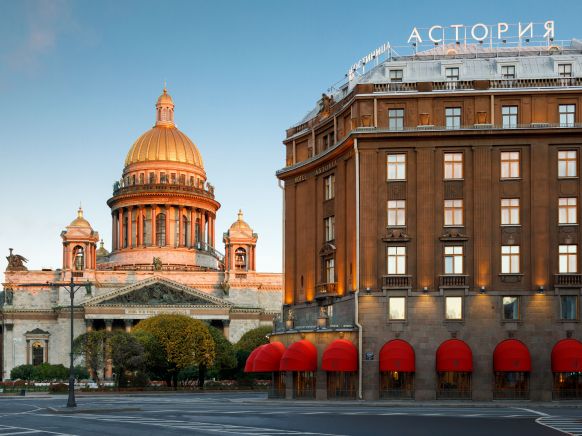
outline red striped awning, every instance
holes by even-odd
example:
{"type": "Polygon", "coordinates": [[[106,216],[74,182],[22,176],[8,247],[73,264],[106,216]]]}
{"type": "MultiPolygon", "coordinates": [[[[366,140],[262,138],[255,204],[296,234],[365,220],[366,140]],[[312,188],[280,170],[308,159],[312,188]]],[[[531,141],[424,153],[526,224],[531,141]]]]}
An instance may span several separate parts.
{"type": "Polygon", "coordinates": [[[246,373],[255,372],[253,368],[254,366],[254,361],[260,349],[266,345],[267,344],[264,344],[254,349],[248,357],[245,364],[244,371],[246,373]]]}
{"type": "Polygon", "coordinates": [[[280,342],[275,341],[260,347],[260,348],[254,359],[253,366],[253,372],[274,372],[279,371],[280,361],[285,351],[285,346],[280,342]]]}
{"type": "Polygon", "coordinates": [[[380,367],[381,372],[397,371],[400,372],[415,372],[415,352],[411,345],[406,341],[399,339],[395,339],[386,343],[382,348],[379,355],[380,367]]]}
{"type": "Polygon", "coordinates": [[[493,354],[493,361],[494,371],[499,372],[531,372],[531,359],[529,351],[526,345],[521,341],[514,339],[508,339],[499,343],[496,347],[493,354]]]}
{"type": "Polygon", "coordinates": [[[344,339],[336,339],[325,350],[322,357],[322,370],[336,372],[355,372],[358,368],[358,354],[357,349],[352,342],[344,339]]]}
{"type": "Polygon", "coordinates": [[[472,352],[469,346],[464,341],[457,339],[451,339],[442,343],[437,350],[436,355],[436,368],[437,372],[473,372],[472,352]]]}
{"type": "Polygon", "coordinates": [[[314,372],[317,371],[317,348],[309,341],[304,339],[296,342],[290,345],[282,356],[280,364],[280,371],[314,372]]]}
{"type": "Polygon", "coordinates": [[[551,352],[551,363],[553,372],[582,372],[582,343],[575,339],[563,339],[556,343],[551,352]]]}

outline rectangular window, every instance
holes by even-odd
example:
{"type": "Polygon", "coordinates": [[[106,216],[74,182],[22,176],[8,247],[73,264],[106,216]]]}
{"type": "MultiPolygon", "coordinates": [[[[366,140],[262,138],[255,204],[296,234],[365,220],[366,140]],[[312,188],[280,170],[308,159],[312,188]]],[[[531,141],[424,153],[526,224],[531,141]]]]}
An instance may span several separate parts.
{"type": "Polygon", "coordinates": [[[402,82],[403,80],[403,70],[401,69],[393,69],[395,70],[390,70],[390,81],[393,82],[402,82]]]}
{"type": "Polygon", "coordinates": [[[519,311],[519,297],[502,297],[503,315],[503,320],[509,321],[520,320],[519,311]]]}
{"type": "Polygon", "coordinates": [[[335,265],[334,258],[333,258],[326,259],[325,264],[326,283],[334,283],[335,281],[335,265]]]}
{"type": "Polygon", "coordinates": [[[160,183],[167,183],[166,173],[162,172],[160,172],[160,183]]]}
{"type": "Polygon", "coordinates": [[[560,320],[578,320],[578,296],[572,295],[561,295],[560,298],[560,320]]]}
{"type": "Polygon", "coordinates": [[[325,237],[326,243],[335,239],[335,216],[331,216],[324,219],[325,227],[325,237]]]}
{"type": "Polygon", "coordinates": [[[559,107],[559,122],[561,127],[573,127],[575,123],[575,118],[576,106],[573,104],[560,104],[559,107]]]}
{"type": "Polygon", "coordinates": [[[520,246],[516,245],[509,246],[501,246],[501,274],[516,274],[520,272],[520,246]]]}
{"type": "Polygon", "coordinates": [[[577,245],[559,245],[559,273],[577,273],[577,245]]]}
{"type": "Polygon", "coordinates": [[[577,197],[569,197],[567,198],[559,198],[559,205],[558,203],[559,211],[559,224],[577,224],[577,197]]]}
{"type": "Polygon", "coordinates": [[[387,249],[387,275],[402,275],[406,274],[406,247],[400,246],[388,246],[387,249]]]}
{"type": "Polygon", "coordinates": [[[151,184],[155,184],[156,182],[156,176],[154,172],[150,172],[149,175],[149,183],[151,184]]]}
{"type": "Polygon", "coordinates": [[[186,185],[186,175],[184,174],[180,174],[179,178],[181,186],[182,185],[186,185]]]}
{"type": "Polygon", "coordinates": [[[558,72],[559,76],[564,78],[568,78],[572,77],[572,64],[558,64],[558,72]]]}
{"type": "Polygon", "coordinates": [[[387,154],[387,180],[406,180],[406,154],[387,154]]]}
{"type": "Polygon", "coordinates": [[[515,151],[513,152],[501,152],[501,179],[514,178],[520,178],[520,151],[515,151]]]}
{"type": "Polygon", "coordinates": [[[516,77],[516,67],[513,65],[503,65],[505,66],[501,66],[501,74],[503,79],[515,79],[516,77]]]}
{"type": "Polygon", "coordinates": [[[453,107],[451,108],[445,108],[445,119],[446,123],[445,127],[448,129],[460,129],[461,125],[461,107],[453,107]]]}
{"type": "Polygon", "coordinates": [[[444,153],[444,179],[463,179],[463,153],[444,153]]]}
{"type": "Polygon", "coordinates": [[[444,270],[445,274],[463,274],[463,246],[444,246],[444,270]]]}
{"type": "Polygon", "coordinates": [[[171,173],[171,183],[176,185],[177,181],[176,173],[171,173]]]}
{"type": "Polygon", "coordinates": [[[511,199],[501,199],[501,225],[520,225],[520,199],[516,198],[511,199]]]}
{"type": "Polygon", "coordinates": [[[406,200],[392,200],[388,202],[388,227],[401,226],[405,226],[406,208],[406,200]]]}
{"type": "Polygon", "coordinates": [[[459,296],[457,297],[445,297],[445,319],[450,320],[463,320],[463,298],[459,296]]]}
{"type": "Polygon", "coordinates": [[[518,124],[518,106],[502,106],[502,118],[503,128],[516,128],[518,124]]]}
{"type": "Polygon", "coordinates": [[[458,199],[456,200],[444,200],[444,226],[463,226],[463,199],[458,199]]]}
{"type": "Polygon", "coordinates": [[[333,174],[324,178],[324,198],[325,200],[329,200],[335,197],[335,177],[333,174]]]}
{"type": "Polygon", "coordinates": [[[389,123],[389,130],[394,131],[400,131],[404,129],[404,109],[391,109],[388,111],[389,123]]]}
{"type": "Polygon", "coordinates": [[[406,297],[388,297],[388,308],[389,320],[406,320],[406,297]]]}
{"type": "Polygon", "coordinates": [[[459,67],[449,67],[445,68],[445,77],[447,81],[458,81],[460,77],[459,71],[459,67]]]}
{"type": "Polygon", "coordinates": [[[576,177],[577,173],[577,152],[574,150],[567,150],[563,151],[558,151],[558,177],[576,177]]]}

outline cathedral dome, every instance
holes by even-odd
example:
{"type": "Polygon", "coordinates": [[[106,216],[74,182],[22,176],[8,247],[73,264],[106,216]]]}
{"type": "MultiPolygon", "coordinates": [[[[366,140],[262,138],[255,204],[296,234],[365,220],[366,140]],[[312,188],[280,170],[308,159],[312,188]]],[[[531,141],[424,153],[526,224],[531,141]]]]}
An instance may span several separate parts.
{"type": "Polygon", "coordinates": [[[92,229],[92,228],[90,224],[83,216],[83,211],[81,207],[79,207],[77,214],[77,218],[76,218],[70,223],[68,227],[80,227],[92,229]]]}
{"type": "Polygon", "coordinates": [[[231,225],[227,234],[231,237],[235,236],[236,237],[253,237],[253,231],[246,221],[243,220],[243,214],[242,210],[239,210],[238,215],[238,219],[231,225]]]}

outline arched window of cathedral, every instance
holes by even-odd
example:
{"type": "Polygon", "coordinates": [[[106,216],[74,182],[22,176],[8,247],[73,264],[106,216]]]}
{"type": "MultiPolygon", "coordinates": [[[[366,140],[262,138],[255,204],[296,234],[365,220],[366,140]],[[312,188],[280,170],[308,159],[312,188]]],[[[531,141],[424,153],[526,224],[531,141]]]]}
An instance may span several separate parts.
{"type": "Polygon", "coordinates": [[[156,217],[156,245],[161,246],[166,246],[166,215],[163,213],[159,213],[156,217]]]}
{"type": "Polygon", "coordinates": [[[235,268],[238,269],[242,270],[246,270],[246,250],[240,247],[236,249],[235,254],[235,268]]]}
{"type": "Polygon", "coordinates": [[[34,342],[32,345],[32,365],[36,366],[44,363],[44,347],[42,343],[40,342],[34,342]]]}
{"type": "Polygon", "coordinates": [[[73,253],[74,269],[80,271],[84,270],[85,266],[84,252],[83,247],[79,246],[76,246],[73,253]]]}
{"type": "Polygon", "coordinates": [[[189,246],[190,234],[190,222],[187,216],[183,216],[182,220],[183,230],[183,240],[181,241],[182,245],[187,247],[189,246]]]}

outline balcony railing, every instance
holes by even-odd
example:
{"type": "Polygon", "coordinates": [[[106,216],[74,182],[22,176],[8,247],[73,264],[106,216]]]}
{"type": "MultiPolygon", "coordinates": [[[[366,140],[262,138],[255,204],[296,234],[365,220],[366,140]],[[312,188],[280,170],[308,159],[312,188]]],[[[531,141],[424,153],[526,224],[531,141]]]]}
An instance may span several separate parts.
{"type": "Polygon", "coordinates": [[[411,275],[384,275],[382,278],[382,287],[385,289],[396,289],[407,288],[411,287],[411,275]]]}
{"type": "Polygon", "coordinates": [[[113,195],[120,195],[128,193],[159,191],[165,191],[184,192],[202,196],[214,199],[214,188],[211,184],[204,187],[200,187],[186,184],[174,183],[148,183],[140,184],[138,183],[134,184],[122,182],[115,182],[113,186],[113,195]]]}
{"type": "Polygon", "coordinates": [[[336,295],[337,286],[337,282],[332,282],[328,283],[324,283],[318,284],[316,286],[316,298],[336,295]]]}
{"type": "Polygon", "coordinates": [[[554,274],[554,285],[561,287],[582,287],[582,274],[563,273],[565,274],[554,274]]]}
{"type": "Polygon", "coordinates": [[[440,275],[439,278],[439,286],[444,287],[468,287],[468,275],[440,275]]]}

